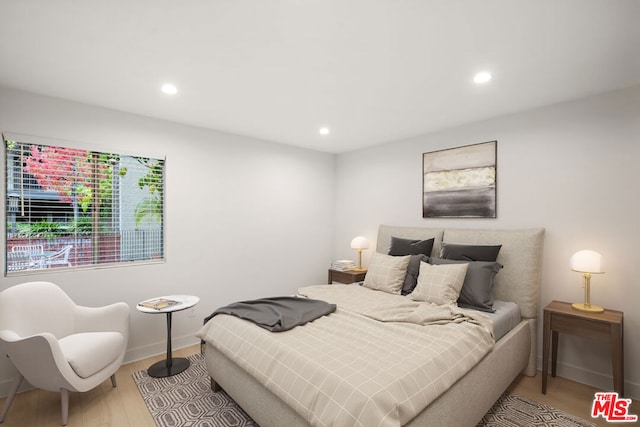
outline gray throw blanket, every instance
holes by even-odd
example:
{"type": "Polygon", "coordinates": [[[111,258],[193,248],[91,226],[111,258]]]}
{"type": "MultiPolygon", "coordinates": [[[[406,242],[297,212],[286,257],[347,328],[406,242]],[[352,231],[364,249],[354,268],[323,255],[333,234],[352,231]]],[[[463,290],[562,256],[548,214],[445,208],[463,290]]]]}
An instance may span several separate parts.
{"type": "Polygon", "coordinates": [[[322,316],[329,314],[336,310],[336,305],[320,300],[287,296],[283,296],[239,302],[222,307],[214,311],[211,315],[204,319],[204,324],[216,315],[221,314],[232,315],[252,322],[263,328],[273,332],[285,331],[314,320],[322,316]]]}

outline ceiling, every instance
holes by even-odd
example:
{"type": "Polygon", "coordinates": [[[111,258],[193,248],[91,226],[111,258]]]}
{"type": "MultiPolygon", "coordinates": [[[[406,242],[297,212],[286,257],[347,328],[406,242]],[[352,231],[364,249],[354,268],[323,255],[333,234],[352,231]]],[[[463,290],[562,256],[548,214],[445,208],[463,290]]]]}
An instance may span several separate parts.
{"type": "Polygon", "coordinates": [[[423,134],[458,125],[587,96],[640,83],[640,0],[178,0],[1,0],[0,5],[0,85],[142,115],[329,152],[338,153],[423,134]],[[473,74],[483,70],[491,71],[493,79],[483,86],[472,83],[473,74]],[[159,86],[169,81],[179,89],[175,97],[162,93],[159,86]],[[330,127],[330,135],[319,135],[319,127],[330,127]]]}

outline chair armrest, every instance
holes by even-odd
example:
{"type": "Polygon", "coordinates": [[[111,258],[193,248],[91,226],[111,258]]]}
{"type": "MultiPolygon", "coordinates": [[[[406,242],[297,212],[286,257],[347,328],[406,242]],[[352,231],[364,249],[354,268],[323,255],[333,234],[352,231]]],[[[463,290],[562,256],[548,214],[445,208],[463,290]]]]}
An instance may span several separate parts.
{"type": "Polygon", "coordinates": [[[11,330],[0,330],[0,342],[7,342],[9,343],[20,340],[21,338],[18,334],[11,330]]]}
{"type": "Polygon", "coordinates": [[[75,333],[86,332],[119,332],[123,334],[125,338],[125,343],[128,340],[129,332],[130,312],[129,307],[125,302],[120,302],[101,307],[96,307],[76,306],[76,320],[75,333]]]}
{"type": "Polygon", "coordinates": [[[29,383],[35,387],[51,391],[59,391],[61,387],[71,390],[75,389],[68,379],[76,376],[66,361],[56,338],[51,333],[43,333],[22,338],[13,331],[3,330],[0,333],[0,340],[3,349],[17,369],[26,379],[29,383]]]}

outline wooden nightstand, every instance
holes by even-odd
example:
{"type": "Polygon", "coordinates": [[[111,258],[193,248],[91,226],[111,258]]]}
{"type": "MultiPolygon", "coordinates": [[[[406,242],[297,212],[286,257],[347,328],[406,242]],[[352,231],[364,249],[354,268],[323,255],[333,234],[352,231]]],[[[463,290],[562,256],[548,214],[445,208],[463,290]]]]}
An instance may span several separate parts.
{"type": "Polygon", "coordinates": [[[352,284],[352,283],[364,281],[366,274],[367,270],[366,269],[362,271],[356,270],[341,271],[329,269],[328,272],[328,284],[332,284],[334,281],[345,284],[352,284]]]}
{"type": "Polygon", "coordinates": [[[623,312],[605,309],[603,313],[591,313],[579,311],[572,308],[570,303],[553,301],[544,310],[542,381],[542,393],[546,395],[549,353],[550,349],[552,354],[552,376],[556,377],[557,356],[559,332],[567,333],[608,342],[611,346],[614,389],[620,396],[624,396],[624,371],[623,348],[623,312]]]}

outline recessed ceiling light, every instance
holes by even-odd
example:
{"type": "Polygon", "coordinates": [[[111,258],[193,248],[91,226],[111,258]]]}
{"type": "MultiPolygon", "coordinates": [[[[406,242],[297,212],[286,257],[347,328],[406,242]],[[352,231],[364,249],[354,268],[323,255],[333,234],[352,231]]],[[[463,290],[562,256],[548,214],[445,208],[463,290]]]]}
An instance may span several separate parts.
{"type": "Polygon", "coordinates": [[[485,71],[486,72],[480,72],[476,73],[473,79],[475,83],[480,84],[486,83],[490,81],[492,77],[490,73],[485,71]]]}
{"type": "Polygon", "coordinates": [[[324,135],[328,135],[330,133],[330,129],[326,127],[323,127],[318,130],[319,134],[324,135]]]}
{"type": "Polygon", "coordinates": [[[173,95],[177,94],[177,89],[175,85],[168,83],[164,83],[161,88],[162,92],[169,95],[173,95]]]}

